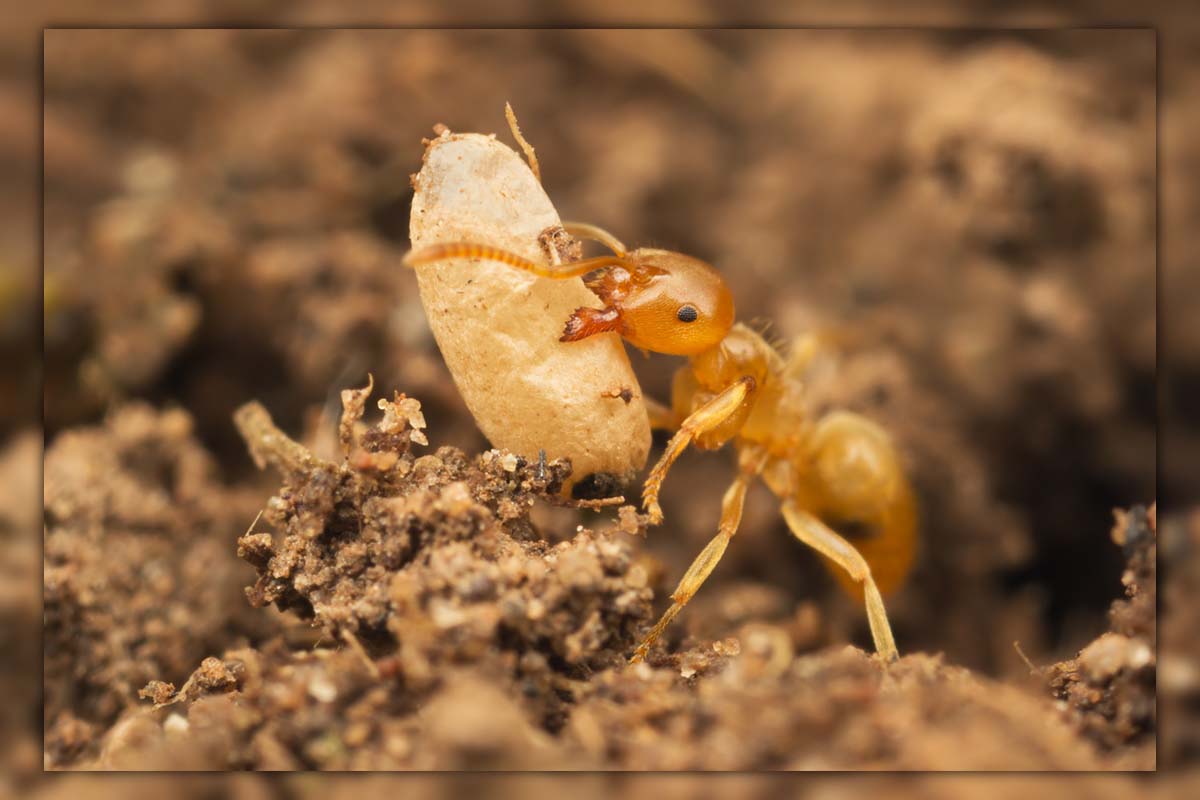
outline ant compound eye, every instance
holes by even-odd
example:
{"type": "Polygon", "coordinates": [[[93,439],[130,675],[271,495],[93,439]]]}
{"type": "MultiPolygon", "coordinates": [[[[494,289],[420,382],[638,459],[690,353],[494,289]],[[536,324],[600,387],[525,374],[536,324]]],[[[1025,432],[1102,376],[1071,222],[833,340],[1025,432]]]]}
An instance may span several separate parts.
{"type": "Polygon", "coordinates": [[[684,305],[679,308],[677,312],[677,317],[679,321],[686,323],[691,323],[698,319],[699,313],[697,309],[691,305],[684,305]]]}

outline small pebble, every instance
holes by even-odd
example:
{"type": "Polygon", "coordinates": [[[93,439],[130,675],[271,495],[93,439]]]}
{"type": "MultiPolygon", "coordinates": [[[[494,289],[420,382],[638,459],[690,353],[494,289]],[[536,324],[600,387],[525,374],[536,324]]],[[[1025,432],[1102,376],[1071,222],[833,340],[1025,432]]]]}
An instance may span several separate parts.
{"type": "Polygon", "coordinates": [[[163,724],[164,731],[169,734],[182,734],[187,732],[190,728],[190,724],[186,718],[177,713],[172,713],[167,718],[163,724]]]}
{"type": "Polygon", "coordinates": [[[308,693],[319,702],[326,703],[330,703],[336,700],[338,694],[336,686],[326,678],[321,675],[312,679],[307,686],[308,693]]]}

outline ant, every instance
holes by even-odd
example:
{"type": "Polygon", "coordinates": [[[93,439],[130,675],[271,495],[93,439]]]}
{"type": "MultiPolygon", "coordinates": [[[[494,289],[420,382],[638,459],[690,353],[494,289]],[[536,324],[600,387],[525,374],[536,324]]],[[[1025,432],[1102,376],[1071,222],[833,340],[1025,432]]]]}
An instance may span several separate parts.
{"type": "Polygon", "coordinates": [[[643,508],[649,525],[661,524],[660,489],[673,463],[689,445],[715,450],[731,440],[737,452],[737,476],[723,496],[718,532],[695,559],[672,594],[672,604],[633,653],[631,664],[644,660],[650,648],[713,571],[739,527],[747,488],[759,476],[782,502],[781,512],[792,535],[821,554],[847,591],[863,598],[876,652],[888,663],[899,657],[880,592],[898,587],[911,568],[916,542],[917,511],[914,494],[890,437],[879,425],[855,413],[837,410],[814,419],[807,409],[800,374],[817,350],[813,338],[786,360],[761,334],[736,321],[732,294],[718,271],[702,260],[676,252],[645,248],[630,251],[610,233],[589,224],[563,223],[568,234],[604,244],[613,253],[546,268],[496,247],[467,243],[444,243],[409,254],[404,261],[411,266],[452,258],[488,259],[555,280],[579,277],[602,302],[604,308],[579,307],[569,319],[559,341],[570,342],[613,331],[641,350],[688,357],[689,362],[674,373],[670,408],[649,402],[652,427],[675,432],[643,485],[643,508]],[[834,528],[867,533],[857,548],[834,528]]]}

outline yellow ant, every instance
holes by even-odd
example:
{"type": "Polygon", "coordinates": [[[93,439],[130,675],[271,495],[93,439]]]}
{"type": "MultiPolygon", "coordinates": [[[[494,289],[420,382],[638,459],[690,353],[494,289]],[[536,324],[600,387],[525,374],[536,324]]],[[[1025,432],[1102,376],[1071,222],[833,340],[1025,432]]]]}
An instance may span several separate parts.
{"type": "Polygon", "coordinates": [[[880,592],[897,588],[910,571],[916,546],[917,511],[915,497],[890,437],[880,426],[853,412],[833,411],[813,420],[804,404],[804,387],[797,376],[816,352],[813,339],[786,359],[757,332],[735,321],[732,294],[719,273],[706,262],[675,252],[646,248],[629,251],[618,239],[598,227],[579,223],[563,223],[570,235],[603,243],[613,253],[555,266],[542,266],[498,248],[472,243],[444,243],[406,255],[405,263],[415,265],[453,258],[489,259],[551,279],[580,277],[605,307],[579,309],[568,319],[561,341],[574,341],[612,331],[640,349],[690,358],[674,375],[670,408],[649,402],[652,426],[675,432],[643,485],[643,507],[650,525],[662,523],[659,492],[670,467],[689,444],[713,450],[732,440],[737,451],[738,475],[723,497],[718,532],[691,564],[672,595],[672,604],[634,652],[631,663],[642,662],[657,639],[712,572],[738,528],[749,483],[759,476],[782,502],[782,515],[794,537],[822,554],[846,590],[863,598],[875,649],[886,662],[899,657],[880,592]],[[864,532],[857,548],[834,528],[864,532]]]}

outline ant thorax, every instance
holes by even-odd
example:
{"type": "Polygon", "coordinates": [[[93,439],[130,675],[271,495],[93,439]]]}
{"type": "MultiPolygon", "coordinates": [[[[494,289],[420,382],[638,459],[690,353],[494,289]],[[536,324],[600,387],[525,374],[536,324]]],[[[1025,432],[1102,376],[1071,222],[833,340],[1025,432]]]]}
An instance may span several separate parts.
{"type": "Polygon", "coordinates": [[[720,346],[712,351],[690,361],[689,370],[696,385],[715,393],[748,374],[755,379],[756,385],[753,401],[742,420],[738,435],[741,440],[758,445],[772,455],[785,459],[796,449],[811,427],[812,418],[804,382],[789,372],[784,356],[758,331],[740,323],[733,327],[720,346]]]}
{"type": "Polygon", "coordinates": [[[754,378],[758,387],[763,388],[782,372],[783,360],[772,346],[758,333],[742,323],[736,323],[718,346],[691,359],[690,366],[699,384],[710,391],[718,392],[748,375],[754,378]]]}

